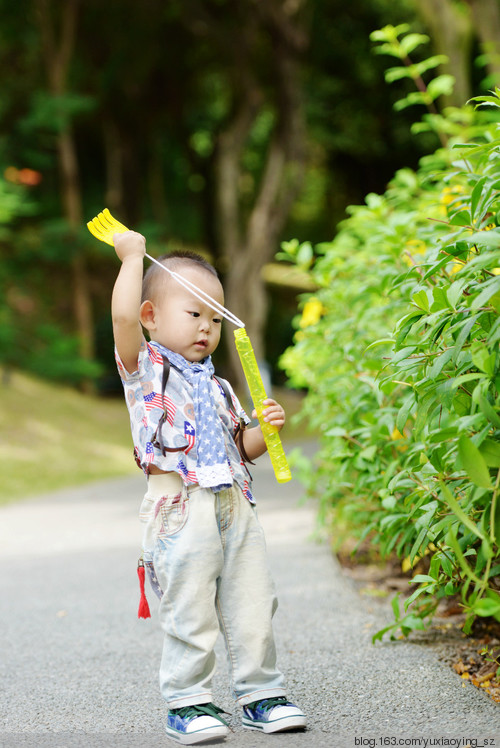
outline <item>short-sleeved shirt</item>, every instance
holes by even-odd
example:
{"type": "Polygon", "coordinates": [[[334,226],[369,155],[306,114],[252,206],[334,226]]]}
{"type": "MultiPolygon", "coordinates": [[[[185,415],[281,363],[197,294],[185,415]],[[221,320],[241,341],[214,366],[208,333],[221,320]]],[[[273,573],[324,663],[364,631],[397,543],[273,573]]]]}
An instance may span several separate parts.
{"type": "MultiPolygon", "coordinates": [[[[197,483],[197,447],[196,428],[192,386],[176,368],[171,368],[164,394],[162,391],[163,363],[162,355],[154,342],[144,342],[138,355],[138,369],[131,374],[126,370],[116,350],[115,354],[118,370],[123,384],[125,397],[130,417],[132,437],[137,461],[147,475],[152,464],[161,470],[178,472],[186,485],[197,483]],[[166,409],[166,415],[162,427],[162,435],[165,453],[153,442],[160,419],[166,409]]],[[[241,418],[245,424],[250,422],[230,385],[226,383],[232,402],[228,404],[223,390],[217,380],[212,379],[212,388],[216,409],[222,425],[225,447],[233,479],[239,486],[248,500],[254,503],[251,487],[251,477],[241,457],[233,437],[235,429],[241,418]]]]}

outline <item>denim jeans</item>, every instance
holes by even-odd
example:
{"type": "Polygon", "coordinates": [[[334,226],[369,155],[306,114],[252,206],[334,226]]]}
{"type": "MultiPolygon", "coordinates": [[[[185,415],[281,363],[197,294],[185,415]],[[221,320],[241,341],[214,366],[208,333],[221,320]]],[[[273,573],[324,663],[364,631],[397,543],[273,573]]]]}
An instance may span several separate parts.
{"type": "Polygon", "coordinates": [[[216,665],[214,647],[220,630],[224,636],[231,672],[234,697],[242,706],[261,698],[285,695],[283,674],[277,669],[272,619],[278,605],[274,585],[268,570],[264,535],[255,510],[236,485],[218,492],[196,486],[186,488],[176,474],[149,476],[148,491],[141,506],[141,519],[145,524],[144,543],[145,561],[152,560],[156,576],[163,592],[158,614],[165,637],[160,672],[160,688],[169,708],[212,702],[211,684],[216,665]]]}

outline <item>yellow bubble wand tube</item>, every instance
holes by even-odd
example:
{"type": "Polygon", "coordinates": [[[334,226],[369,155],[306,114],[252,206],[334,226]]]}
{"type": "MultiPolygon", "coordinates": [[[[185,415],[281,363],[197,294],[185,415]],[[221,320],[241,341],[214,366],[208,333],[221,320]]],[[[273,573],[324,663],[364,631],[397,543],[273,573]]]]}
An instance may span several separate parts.
{"type": "MultiPolygon", "coordinates": [[[[277,428],[263,420],[263,402],[267,397],[255,356],[250,340],[246,332],[244,323],[237,317],[211,297],[182,276],[166,267],[146,252],[147,257],[167,272],[196,297],[206,303],[213,309],[238,327],[234,332],[236,346],[255,409],[275,474],[277,480],[280,484],[289,481],[292,477],[277,428]]],[[[97,239],[113,246],[113,234],[127,232],[128,228],[113,218],[108,209],[105,209],[87,224],[88,229],[97,239]]]]}
{"type": "Polygon", "coordinates": [[[277,481],[283,484],[291,479],[291,473],[277,428],[263,419],[263,402],[267,397],[252,346],[244,327],[234,330],[235,343],[257,415],[277,481]]]}

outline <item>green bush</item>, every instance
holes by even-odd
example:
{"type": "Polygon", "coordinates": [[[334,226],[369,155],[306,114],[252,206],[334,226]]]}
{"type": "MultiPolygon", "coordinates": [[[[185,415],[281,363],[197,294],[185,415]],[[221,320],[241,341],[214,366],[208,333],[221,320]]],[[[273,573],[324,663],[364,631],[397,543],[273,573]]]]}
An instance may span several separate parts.
{"type": "Polygon", "coordinates": [[[500,617],[500,507],[499,322],[500,300],[500,89],[478,100],[478,107],[429,113],[418,129],[438,129],[443,146],[422,161],[417,171],[405,169],[397,173],[384,195],[368,195],[365,205],[351,207],[334,240],[315,248],[289,241],[280,256],[308,270],[319,291],[304,298],[294,346],[285,353],[281,362],[293,385],[309,389],[302,414],[321,435],[317,462],[305,477],[310,490],[320,496],[321,520],[338,535],[344,530],[371,544],[384,558],[395,553],[408,568],[426,556],[426,573],[413,576],[415,586],[402,614],[394,600],[395,623],[374,637],[399,627],[406,634],[431,619],[441,598],[459,594],[466,614],[466,632],[476,616],[500,617]]]}

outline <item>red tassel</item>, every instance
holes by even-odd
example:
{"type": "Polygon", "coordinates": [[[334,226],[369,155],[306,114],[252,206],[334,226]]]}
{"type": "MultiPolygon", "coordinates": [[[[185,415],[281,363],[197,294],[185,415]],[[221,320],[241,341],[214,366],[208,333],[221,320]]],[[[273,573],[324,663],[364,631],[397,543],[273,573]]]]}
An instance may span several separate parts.
{"type": "Polygon", "coordinates": [[[151,617],[150,611],[148,603],[145,592],[145,570],[143,562],[141,558],[138,563],[137,573],[138,573],[140,589],[140,600],[138,612],[138,618],[146,619],[151,617]]]}

